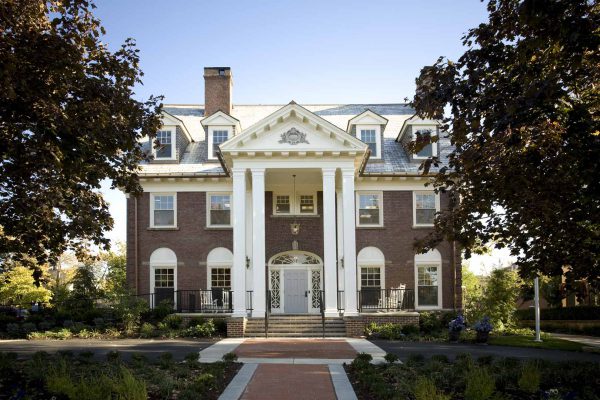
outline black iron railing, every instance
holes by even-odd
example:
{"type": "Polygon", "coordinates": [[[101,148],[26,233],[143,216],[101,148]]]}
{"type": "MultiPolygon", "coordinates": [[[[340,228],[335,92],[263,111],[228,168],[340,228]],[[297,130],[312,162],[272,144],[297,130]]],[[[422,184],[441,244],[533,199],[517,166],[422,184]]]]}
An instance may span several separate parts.
{"type": "Polygon", "coordinates": [[[268,338],[269,326],[269,320],[271,313],[272,309],[271,298],[271,290],[266,290],[266,295],[265,300],[266,298],[265,311],[265,321],[264,319],[265,325],[265,338],[268,338]]]}
{"type": "Polygon", "coordinates": [[[192,313],[198,312],[203,313],[231,313],[233,310],[233,291],[221,288],[213,288],[205,290],[179,290],[175,292],[175,303],[177,312],[192,313]]]}
{"type": "Polygon", "coordinates": [[[322,326],[322,337],[325,338],[325,305],[324,290],[320,290],[318,291],[319,299],[319,308],[321,316],[322,326]]]}
{"type": "Polygon", "coordinates": [[[415,298],[413,289],[390,289],[368,288],[364,288],[358,291],[358,304],[360,312],[369,311],[409,311],[414,310],[415,298]]]}

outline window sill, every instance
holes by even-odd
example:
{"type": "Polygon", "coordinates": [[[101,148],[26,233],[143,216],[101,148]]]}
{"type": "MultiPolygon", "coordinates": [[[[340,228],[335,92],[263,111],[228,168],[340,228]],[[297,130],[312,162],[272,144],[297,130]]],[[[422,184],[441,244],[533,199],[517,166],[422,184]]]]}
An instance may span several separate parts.
{"type": "Polygon", "coordinates": [[[273,218],[291,219],[310,218],[318,218],[322,216],[319,214],[271,214],[270,217],[273,218]]]}
{"type": "Polygon", "coordinates": [[[147,230],[150,231],[178,231],[179,229],[179,227],[148,227],[147,230]]]}
{"type": "Polygon", "coordinates": [[[231,226],[207,226],[203,229],[208,230],[231,230],[234,228],[231,226]]]}
{"type": "Polygon", "coordinates": [[[433,229],[435,227],[432,223],[432,225],[414,225],[413,224],[412,229],[433,229]]]}
{"type": "Polygon", "coordinates": [[[372,230],[383,229],[387,228],[383,225],[381,225],[365,226],[358,225],[357,224],[356,229],[367,230],[371,229],[372,230]]]}

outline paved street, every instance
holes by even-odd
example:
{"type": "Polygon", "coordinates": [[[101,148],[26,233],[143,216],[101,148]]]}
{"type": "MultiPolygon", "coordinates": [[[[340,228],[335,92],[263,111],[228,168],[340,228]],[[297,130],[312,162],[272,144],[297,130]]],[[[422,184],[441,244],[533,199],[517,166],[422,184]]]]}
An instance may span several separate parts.
{"type": "Polygon", "coordinates": [[[93,351],[96,358],[104,358],[108,352],[116,350],[122,353],[122,358],[127,359],[134,353],[140,353],[151,359],[156,358],[166,351],[172,353],[175,360],[183,360],[186,355],[192,352],[199,352],[203,349],[213,344],[217,340],[179,339],[128,339],[106,340],[80,339],[71,339],[69,340],[0,340],[0,351],[5,352],[16,352],[22,357],[27,357],[38,351],[45,351],[51,353],[64,350],[70,350],[76,353],[84,351],[93,351]]]}
{"type": "Polygon", "coordinates": [[[401,360],[406,360],[410,355],[421,354],[426,357],[430,357],[434,355],[443,354],[452,359],[457,355],[461,353],[470,353],[474,358],[491,355],[499,357],[509,357],[533,359],[542,359],[554,361],[563,361],[567,360],[588,361],[600,362],[600,354],[554,350],[502,346],[478,345],[458,343],[454,344],[448,343],[436,343],[392,341],[381,340],[377,340],[372,342],[389,353],[393,353],[399,356],[401,360]]]}

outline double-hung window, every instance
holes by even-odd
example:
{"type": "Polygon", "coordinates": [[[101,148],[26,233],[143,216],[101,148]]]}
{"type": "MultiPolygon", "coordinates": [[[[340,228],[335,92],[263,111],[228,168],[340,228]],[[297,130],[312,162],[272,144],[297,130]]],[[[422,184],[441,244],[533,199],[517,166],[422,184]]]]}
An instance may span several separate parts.
{"type": "Polygon", "coordinates": [[[383,196],[382,192],[371,192],[367,193],[357,193],[357,225],[366,227],[371,226],[383,226],[383,196]]]}
{"type": "Polygon", "coordinates": [[[360,136],[361,141],[367,144],[371,152],[371,156],[375,158],[379,157],[378,153],[377,138],[377,131],[374,129],[361,129],[360,132],[361,138],[360,136]]]}
{"type": "Polygon", "coordinates": [[[151,194],[151,227],[161,228],[176,227],[176,194],[151,194]]]}
{"type": "Polygon", "coordinates": [[[173,133],[169,130],[161,130],[157,132],[156,139],[159,143],[158,147],[154,149],[155,153],[155,159],[173,159],[174,157],[173,153],[174,147],[173,133]]]}
{"type": "Polygon", "coordinates": [[[361,267],[361,288],[381,289],[381,267],[361,267]]]}
{"type": "MultiPolygon", "coordinates": [[[[433,156],[437,156],[437,150],[436,143],[427,143],[420,151],[413,155],[413,158],[418,159],[426,159],[433,156]]],[[[421,142],[426,142],[430,141],[435,132],[435,128],[428,128],[426,129],[420,129],[414,132],[413,136],[413,140],[418,143],[421,142]]]]}
{"type": "Polygon", "coordinates": [[[212,133],[212,140],[211,157],[213,158],[217,158],[217,154],[219,147],[219,145],[227,141],[228,137],[228,131],[226,130],[213,130],[212,133]]]}
{"type": "Polygon", "coordinates": [[[439,211],[439,196],[432,191],[421,191],[417,192],[414,192],[413,196],[414,226],[433,226],[436,212],[439,211]]]}
{"type": "Polygon", "coordinates": [[[437,307],[439,304],[439,264],[417,264],[417,281],[418,287],[417,291],[418,305],[420,307],[437,307]]]}
{"type": "Polygon", "coordinates": [[[291,207],[290,196],[288,195],[276,195],[275,198],[275,214],[290,214],[291,212],[291,207]]]}
{"type": "Polygon", "coordinates": [[[228,193],[210,193],[207,195],[208,199],[208,214],[207,218],[209,227],[227,227],[231,226],[231,195],[228,193]]]}
{"type": "Polygon", "coordinates": [[[314,214],[315,210],[314,200],[314,196],[312,195],[300,195],[299,202],[300,209],[299,210],[300,214],[314,214]]]}

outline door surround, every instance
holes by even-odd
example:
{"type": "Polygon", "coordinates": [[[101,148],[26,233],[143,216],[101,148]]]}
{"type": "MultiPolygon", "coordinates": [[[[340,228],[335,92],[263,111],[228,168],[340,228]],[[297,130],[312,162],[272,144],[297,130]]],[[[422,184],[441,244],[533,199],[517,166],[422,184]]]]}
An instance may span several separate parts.
{"type": "Polygon", "coordinates": [[[285,309],[284,282],[284,275],[286,270],[304,270],[307,274],[308,289],[309,293],[307,300],[309,314],[319,314],[318,291],[323,289],[323,263],[321,258],[315,254],[306,251],[298,250],[292,250],[279,253],[270,258],[268,264],[268,287],[271,292],[271,309],[274,314],[283,314],[285,309]]]}

